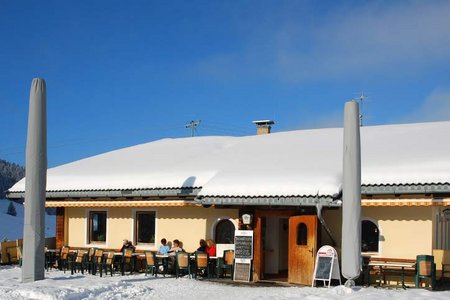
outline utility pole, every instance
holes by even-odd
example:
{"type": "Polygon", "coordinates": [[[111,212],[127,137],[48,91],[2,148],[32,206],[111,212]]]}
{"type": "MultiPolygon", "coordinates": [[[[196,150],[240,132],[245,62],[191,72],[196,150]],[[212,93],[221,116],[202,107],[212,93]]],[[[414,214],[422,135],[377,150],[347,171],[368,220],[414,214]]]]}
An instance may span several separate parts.
{"type": "Polygon", "coordinates": [[[359,103],[360,105],[360,113],[359,115],[360,127],[363,127],[363,116],[364,116],[362,111],[363,109],[363,101],[365,101],[367,97],[364,94],[364,92],[361,92],[361,95],[356,99],[359,103]]]}
{"type": "Polygon", "coordinates": [[[201,121],[202,120],[193,120],[191,121],[185,125],[185,128],[190,128],[191,130],[191,137],[194,137],[196,132],[196,128],[198,127],[201,121]]]}

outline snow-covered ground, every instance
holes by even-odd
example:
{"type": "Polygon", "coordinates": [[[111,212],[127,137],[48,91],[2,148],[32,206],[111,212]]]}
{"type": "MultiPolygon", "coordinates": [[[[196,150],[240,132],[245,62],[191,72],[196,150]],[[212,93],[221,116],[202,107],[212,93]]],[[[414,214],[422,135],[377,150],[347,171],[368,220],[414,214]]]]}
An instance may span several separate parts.
{"type": "Polygon", "coordinates": [[[2,266],[0,270],[0,299],[122,299],[126,298],[133,299],[204,299],[211,298],[215,300],[226,299],[312,299],[316,300],[325,299],[372,299],[376,300],[387,299],[413,300],[426,299],[450,299],[450,291],[433,292],[423,289],[394,289],[357,287],[353,289],[349,289],[342,286],[329,289],[325,288],[293,287],[240,285],[212,282],[183,278],[177,279],[170,277],[147,277],[143,274],[123,276],[118,275],[113,277],[105,276],[101,278],[97,276],[65,273],[55,270],[46,273],[46,280],[23,284],[20,280],[22,271],[18,267],[2,266]]]}
{"type": "MultiPolygon", "coordinates": [[[[24,209],[23,205],[15,202],[13,202],[17,213],[16,217],[7,214],[9,203],[10,205],[11,201],[6,199],[0,199],[0,241],[7,240],[14,240],[19,239],[23,237],[23,229],[24,209]]],[[[46,214],[46,237],[55,237],[55,227],[56,225],[55,216],[50,215],[46,214]]]]}

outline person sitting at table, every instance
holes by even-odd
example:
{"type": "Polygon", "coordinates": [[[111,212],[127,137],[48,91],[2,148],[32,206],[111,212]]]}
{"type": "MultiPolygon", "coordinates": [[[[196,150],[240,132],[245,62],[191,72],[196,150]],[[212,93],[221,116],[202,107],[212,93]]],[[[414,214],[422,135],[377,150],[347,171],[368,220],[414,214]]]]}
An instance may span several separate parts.
{"type": "Polygon", "coordinates": [[[121,247],[120,252],[123,252],[125,248],[126,249],[133,249],[134,251],[135,247],[132,243],[132,242],[127,239],[124,239],[123,242],[122,249],[121,247]]]}
{"type": "Polygon", "coordinates": [[[206,251],[210,257],[215,257],[216,255],[216,245],[214,241],[210,239],[209,239],[206,241],[207,245],[206,251]]]}
{"type": "Polygon", "coordinates": [[[207,244],[205,240],[204,239],[200,239],[199,243],[200,245],[200,247],[196,250],[199,252],[204,252],[206,253],[207,248],[207,244]]]}
{"type": "Polygon", "coordinates": [[[180,242],[178,239],[174,239],[176,240],[173,240],[173,245],[172,247],[168,252],[170,256],[176,256],[176,253],[180,251],[184,251],[182,247],[181,249],[180,242]]]}
{"type": "Polygon", "coordinates": [[[161,254],[166,254],[170,251],[170,247],[167,245],[167,241],[164,237],[162,240],[161,238],[161,246],[159,248],[158,253],[161,254]]]}
{"type": "Polygon", "coordinates": [[[175,265],[176,257],[176,253],[185,250],[179,245],[181,244],[179,240],[178,239],[174,239],[176,240],[173,240],[172,247],[168,252],[169,256],[168,265],[169,272],[170,272],[174,273],[175,269],[174,267],[175,265]]]}

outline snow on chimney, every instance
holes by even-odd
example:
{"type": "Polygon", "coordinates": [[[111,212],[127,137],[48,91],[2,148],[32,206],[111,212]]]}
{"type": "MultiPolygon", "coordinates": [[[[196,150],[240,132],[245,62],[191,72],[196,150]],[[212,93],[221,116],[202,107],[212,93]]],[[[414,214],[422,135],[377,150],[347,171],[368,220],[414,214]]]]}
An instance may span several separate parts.
{"type": "Polygon", "coordinates": [[[270,134],[272,125],[276,124],[271,120],[257,120],[252,122],[257,126],[257,135],[270,134]]]}

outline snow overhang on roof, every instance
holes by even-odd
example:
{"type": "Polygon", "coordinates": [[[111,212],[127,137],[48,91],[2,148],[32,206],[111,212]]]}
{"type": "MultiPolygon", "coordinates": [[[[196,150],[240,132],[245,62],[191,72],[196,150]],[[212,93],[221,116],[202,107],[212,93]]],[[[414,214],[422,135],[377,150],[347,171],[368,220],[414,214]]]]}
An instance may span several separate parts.
{"type": "MultiPolygon", "coordinates": [[[[155,189],[123,190],[84,190],[62,191],[46,191],[46,199],[78,198],[128,198],[163,197],[195,197],[201,189],[200,187],[186,188],[177,188],[155,189]]],[[[8,192],[8,198],[24,198],[24,192],[8,192]]]]}
{"type": "MultiPolygon", "coordinates": [[[[161,140],[113,151],[49,169],[47,179],[47,198],[80,197],[145,197],[169,195],[174,196],[189,195],[204,203],[228,205],[252,203],[256,205],[308,205],[316,196],[325,204],[334,205],[333,196],[340,192],[342,179],[342,128],[329,128],[275,133],[268,135],[237,137],[201,137],[161,140]]],[[[362,194],[435,193],[450,193],[450,122],[412,124],[361,127],[362,167],[362,194]]],[[[24,184],[24,179],[9,190],[9,197],[23,196],[24,184]]]]}

